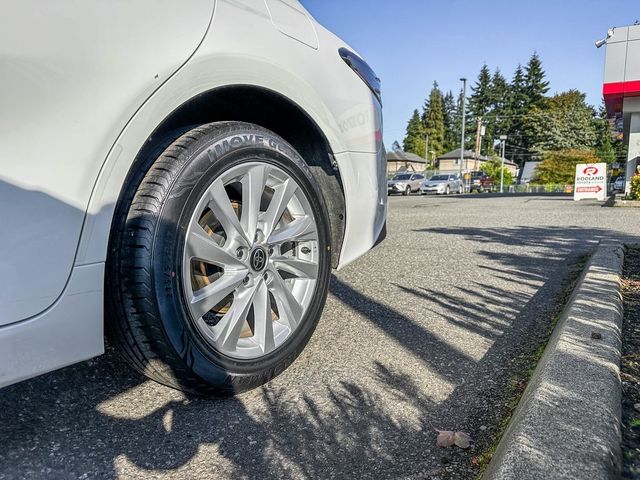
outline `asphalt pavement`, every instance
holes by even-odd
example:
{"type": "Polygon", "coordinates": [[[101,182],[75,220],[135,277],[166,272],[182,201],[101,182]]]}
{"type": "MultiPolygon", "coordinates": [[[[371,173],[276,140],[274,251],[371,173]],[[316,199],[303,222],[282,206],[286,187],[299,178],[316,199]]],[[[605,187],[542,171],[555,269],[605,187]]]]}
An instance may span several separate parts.
{"type": "Polygon", "coordinates": [[[570,197],[469,195],[442,197],[391,197],[387,240],[367,255],[334,275],[324,316],[311,342],[296,363],[267,386],[234,398],[210,400],[190,398],[131,373],[114,353],[0,390],[0,479],[37,478],[200,478],[229,479],[336,478],[343,479],[474,478],[477,472],[471,461],[496,432],[505,408],[504,391],[518,357],[528,350],[558,311],[558,294],[573,267],[600,240],[640,241],[640,217],[636,209],[606,208],[595,202],[573,202],[570,197]],[[476,441],[469,450],[437,448],[434,428],[464,430],[476,441]]]}

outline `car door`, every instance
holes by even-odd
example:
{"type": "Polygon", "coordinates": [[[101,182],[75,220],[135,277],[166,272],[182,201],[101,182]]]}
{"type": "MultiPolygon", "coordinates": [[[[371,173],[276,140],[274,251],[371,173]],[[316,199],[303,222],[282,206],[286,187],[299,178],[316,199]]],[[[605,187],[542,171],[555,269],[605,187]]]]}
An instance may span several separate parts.
{"type": "Polygon", "coordinates": [[[419,190],[421,182],[423,181],[424,177],[424,176],[420,174],[416,174],[415,177],[415,179],[412,185],[412,189],[416,191],[419,190]]]}
{"type": "Polygon", "coordinates": [[[0,325],[12,323],[35,315],[50,306],[62,292],[70,275],[90,195],[107,154],[118,147],[114,143],[131,118],[146,100],[189,59],[205,35],[213,14],[215,0],[192,0],[187,4],[170,0],[106,1],[100,0],[5,0],[0,3],[0,190],[0,325]]]}

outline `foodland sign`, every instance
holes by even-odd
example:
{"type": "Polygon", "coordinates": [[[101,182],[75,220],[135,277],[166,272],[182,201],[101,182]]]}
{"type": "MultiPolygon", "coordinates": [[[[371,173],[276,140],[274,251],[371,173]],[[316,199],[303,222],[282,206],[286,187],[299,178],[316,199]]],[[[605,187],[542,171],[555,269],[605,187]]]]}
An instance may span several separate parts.
{"type": "Polygon", "coordinates": [[[606,195],[607,191],[606,184],[607,178],[606,163],[597,163],[595,164],[580,164],[576,165],[576,174],[574,194],[574,200],[589,199],[606,200],[606,195]]]}

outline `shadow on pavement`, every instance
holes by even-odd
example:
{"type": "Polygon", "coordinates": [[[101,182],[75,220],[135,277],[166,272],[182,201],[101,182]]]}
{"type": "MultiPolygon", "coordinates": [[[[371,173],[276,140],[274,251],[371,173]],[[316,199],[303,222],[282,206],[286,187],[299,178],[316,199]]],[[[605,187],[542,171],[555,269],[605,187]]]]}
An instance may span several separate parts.
{"type": "MultiPolygon", "coordinates": [[[[0,478],[105,478],[126,477],[141,470],[150,476],[163,473],[220,478],[393,478],[423,475],[425,479],[439,472],[440,456],[460,459],[470,466],[470,453],[459,450],[436,454],[438,458],[426,456],[434,442],[433,423],[446,417],[474,432],[482,425],[494,425],[506,407],[483,408],[500,400],[519,355],[528,351],[560,308],[557,295],[577,261],[598,241],[620,236],[605,229],[519,227],[498,229],[450,228],[426,228],[419,232],[463,236],[476,247],[492,244],[501,248],[479,252],[489,265],[478,266],[501,278],[504,288],[471,282],[455,287],[475,300],[463,301],[455,294],[438,292],[428,286],[395,282],[398,291],[412,295],[426,312],[446,308],[451,326],[471,331],[492,343],[479,361],[466,354],[463,345],[455,348],[429,330],[429,326],[387,305],[385,299],[374,299],[337,277],[332,278],[331,294],[455,386],[452,394],[442,403],[433,402],[421,378],[392,369],[372,357],[369,371],[357,373],[374,379],[375,388],[365,388],[355,380],[345,380],[325,388],[326,395],[291,397],[285,390],[266,385],[260,392],[262,410],[248,412],[242,397],[208,400],[187,397],[156,385],[130,372],[114,353],[0,390],[0,478]],[[537,288],[533,296],[523,295],[514,288],[524,281],[537,288]],[[509,254],[509,245],[531,246],[531,255],[509,254]],[[180,470],[197,455],[205,455],[206,463],[191,466],[188,475],[180,470]],[[395,415],[384,406],[394,401],[411,415],[395,415]],[[119,404],[127,404],[126,413],[119,411],[119,404]]],[[[456,472],[459,477],[473,476],[470,470],[456,472]]]]}

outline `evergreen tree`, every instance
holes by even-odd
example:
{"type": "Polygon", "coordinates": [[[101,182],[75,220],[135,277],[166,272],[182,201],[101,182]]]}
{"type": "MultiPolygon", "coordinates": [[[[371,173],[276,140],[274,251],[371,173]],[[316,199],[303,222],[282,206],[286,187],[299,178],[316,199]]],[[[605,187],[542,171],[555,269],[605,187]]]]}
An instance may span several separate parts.
{"type": "Polygon", "coordinates": [[[444,141],[445,143],[444,102],[443,96],[438,86],[437,82],[434,82],[431,92],[425,106],[423,117],[425,132],[428,136],[429,140],[429,150],[434,152],[434,158],[445,152],[444,141]]]}
{"type": "Polygon", "coordinates": [[[486,155],[490,156],[494,154],[494,142],[500,135],[505,134],[508,130],[508,123],[510,120],[509,107],[510,87],[498,68],[491,78],[489,94],[490,101],[489,108],[484,120],[486,130],[482,147],[481,152],[486,155]]]}
{"type": "Polygon", "coordinates": [[[607,118],[603,118],[594,118],[594,129],[596,134],[596,138],[594,147],[597,155],[602,162],[611,163],[616,161],[616,152],[613,146],[613,142],[611,130],[609,122],[607,118]]]}
{"type": "Polygon", "coordinates": [[[609,163],[626,159],[627,152],[621,135],[614,135],[614,130],[609,120],[604,101],[602,101],[598,111],[598,115],[594,120],[596,135],[595,151],[598,156],[602,161],[609,163]]]}
{"type": "Polygon", "coordinates": [[[460,138],[459,131],[459,125],[456,131],[456,126],[457,104],[452,91],[448,91],[444,98],[444,120],[445,132],[444,149],[446,153],[459,147],[460,138]]]}
{"type": "Polygon", "coordinates": [[[492,100],[491,81],[491,74],[488,67],[485,63],[480,71],[477,81],[471,88],[472,92],[469,101],[469,109],[471,114],[468,123],[470,132],[473,136],[473,148],[475,148],[475,141],[478,124],[485,121],[485,117],[490,109],[492,100]]]}
{"type": "Polygon", "coordinates": [[[521,165],[528,160],[529,146],[527,139],[523,132],[523,120],[529,108],[526,91],[526,81],[524,72],[520,64],[515,71],[509,90],[509,105],[508,109],[509,121],[507,129],[506,157],[514,159],[517,163],[521,165]]]}
{"type": "Polygon", "coordinates": [[[545,80],[546,75],[543,69],[541,59],[535,51],[526,66],[525,87],[526,100],[529,108],[536,106],[541,106],[544,102],[545,96],[549,89],[549,82],[545,80]]]}
{"type": "Polygon", "coordinates": [[[403,141],[403,151],[414,153],[424,158],[425,150],[425,129],[419,113],[417,109],[415,109],[407,125],[405,137],[403,141]]]}
{"type": "Polygon", "coordinates": [[[495,136],[507,134],[512,117],[510,109],[511,105],[510,100],[511,95],[510,86],[498,68],[491,78],[491,102],[490,111],[491,115],[490,119],[495,136]]]}

